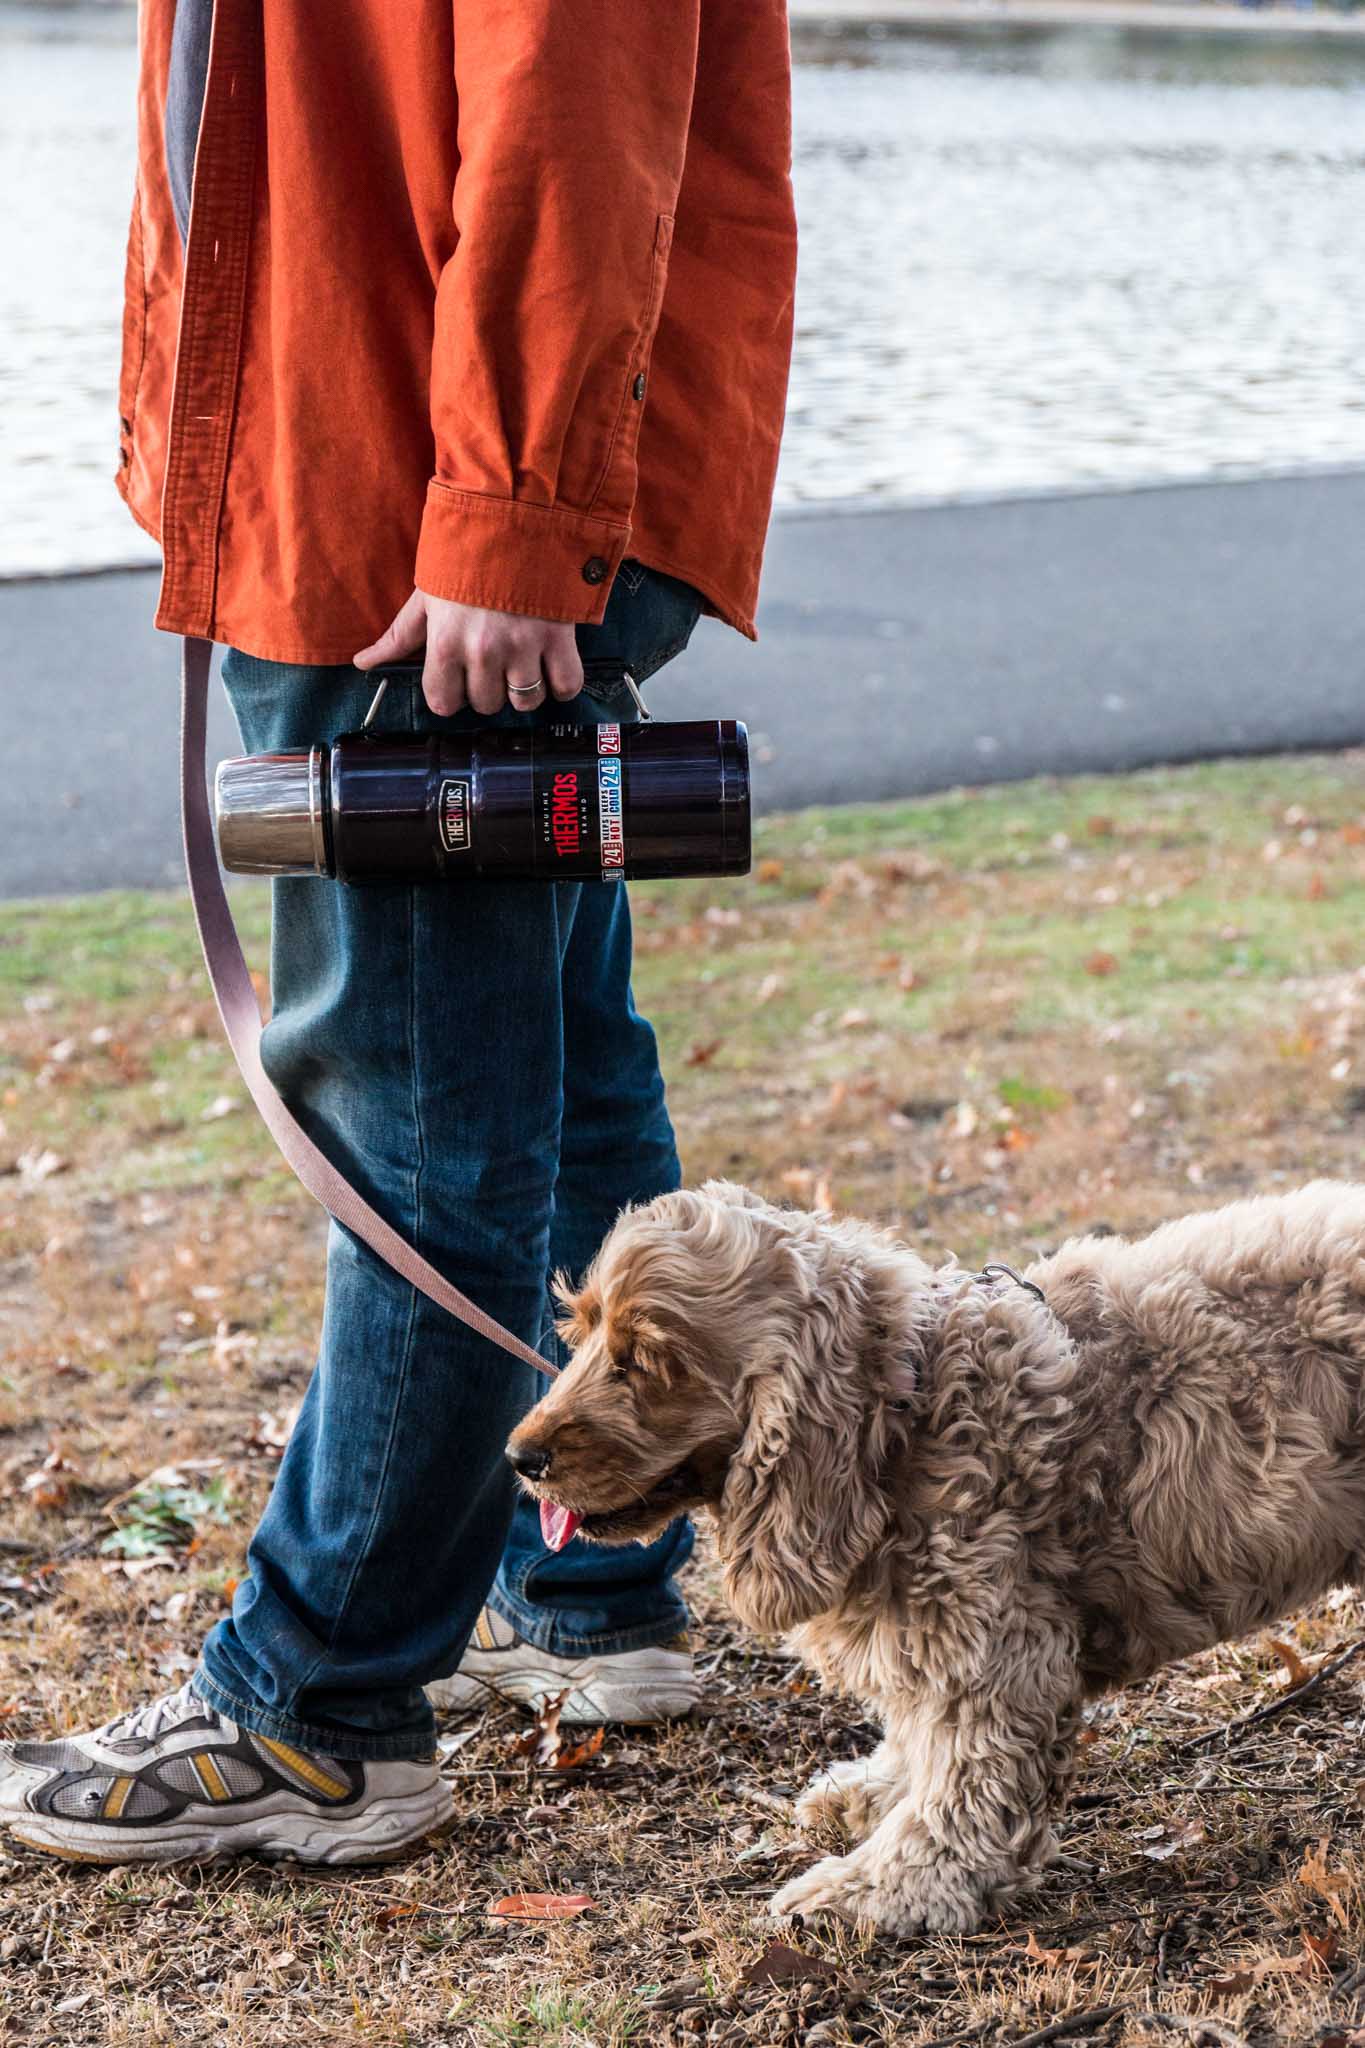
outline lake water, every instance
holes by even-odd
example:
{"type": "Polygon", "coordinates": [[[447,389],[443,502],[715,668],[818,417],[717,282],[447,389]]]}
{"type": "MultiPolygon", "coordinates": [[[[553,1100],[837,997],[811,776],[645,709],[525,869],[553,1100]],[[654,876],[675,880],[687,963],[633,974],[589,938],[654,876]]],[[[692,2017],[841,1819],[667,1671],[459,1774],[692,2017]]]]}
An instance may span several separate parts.
{"type": "MultiPolygon", "coordinates": [[[[982,28],[941,34],[796,31],[796,175],[803,242],[798,336],[780,491],[784,503],[845,497],[936,498],[1365,462],[1365,43],[1125,34],[1102,28],[1027,34],[982,28]]],[[[151,551],[113,496],[114,402],[123,248],[132,179],[133,22],[130,9],[0,7],[0,514],[0,575],[147,559],[151,551]]]]}

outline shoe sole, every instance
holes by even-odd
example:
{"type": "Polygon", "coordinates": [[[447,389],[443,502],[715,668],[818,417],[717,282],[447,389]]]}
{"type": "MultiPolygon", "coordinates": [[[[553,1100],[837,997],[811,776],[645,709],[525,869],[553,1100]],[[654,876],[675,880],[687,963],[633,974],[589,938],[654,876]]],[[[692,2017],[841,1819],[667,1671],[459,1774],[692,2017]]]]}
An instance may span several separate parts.
{"type": "Polygon", "coordinates": [[[134,1863],[153,1865],[194,1864],[207,1865],[249,1859],[269,1862],[287,1860],[329,1868],[400,1861],[427,1840],[448,1834],[457,1823],[450,1788],[439,1781],[436,1787],[410,1798],[376,1800],[353,1826],[373,1832],[342,1834],[324,1815],[276,1814],[212,1828],[199,1823],[140,1837],[132,1831],[64,1824],[48,1815],[0,1816],[0,1827],[26,1846],[71,1862],[105,1865],[134,1863]]]}
{"type": "Polygon", "coordinates": [[[428,1689],[435,1705],[449,1715],[466,1716],[496,1701],[511,1703],[531,1712],[568,1689],[560,1714],[561,1727],[602,1725],[647,1726],[690,1717],[700,1700],[700,1685],[690,1680],[670,1687],[666,1681],[644,1679],[637,1685],[587,1682],[578,1685],[565,1673],[548,1670],[537,1672],[524,1669],[500,1682],[462,1674],[428,1689]]]}

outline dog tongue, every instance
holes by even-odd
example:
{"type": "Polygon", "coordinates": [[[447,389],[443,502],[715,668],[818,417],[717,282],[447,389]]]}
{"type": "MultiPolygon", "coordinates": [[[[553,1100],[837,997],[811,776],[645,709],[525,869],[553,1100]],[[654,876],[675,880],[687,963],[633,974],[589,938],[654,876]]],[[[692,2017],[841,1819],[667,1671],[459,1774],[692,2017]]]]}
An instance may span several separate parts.
{"type": "Polygon", "coordinates": [[[552,1552],[559,1552],[569,1543],[582,1520],[582,1516],[570,1509],[542,1500],[540,1504],[540,1522],[543,1541],[552,1552]]]}

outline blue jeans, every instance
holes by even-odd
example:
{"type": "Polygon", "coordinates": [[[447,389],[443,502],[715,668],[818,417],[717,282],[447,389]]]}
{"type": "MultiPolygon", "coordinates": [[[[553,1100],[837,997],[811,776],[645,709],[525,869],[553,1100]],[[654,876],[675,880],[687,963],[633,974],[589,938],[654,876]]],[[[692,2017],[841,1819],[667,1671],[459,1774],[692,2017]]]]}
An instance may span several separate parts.
{"type": "MultiPolygon", "coordinates": [[[[262,1044],[266,1068],[302,1123],[377,1208],[468,1294],[529,1343],[551,1347],[549,1273],[580,1274],[623,1206],[677,1187],[680,1171],[651,1029],[632,1004],[629,902],[620,884],[500,882],[349,887],[317,877],[274,882],[271,1016],[262,1044]]],[[[680,1519],[649,1547],[544,1549],[532,1503],[518,1497],[502,1451],[507,1435],[544,1387],[535,1373],[439,1310],[336,1224],[330,1229],[320,1355],[228,1616],[208,1636],[195,1686],[223,1713],[262,1733],[349,1758],[423,1757],[433,1749],[433,1716],[422,1684],[455,1670],[485,1598],[526,1638],[554,1654],[615,1653],[668,1640],[687,1620],[672,1575],[691,1552],[692,1528],[680,1519]]],[[[352,669],[292,666],[229,653],[223,676],[247,751],[289,750],[358,727],[374,685],[352,669]]],[[[699,606],[690,587],[624,562],[600,627],[578,629],[597,699],[579,698],[569,716],[628,719],[635,707],[610,677],[613,660],[644,677],[687,643],[699,606]]],[[[435,720],[414,681],[388,690],[378,723],[417,733],[477,719],[435,720]]]]}

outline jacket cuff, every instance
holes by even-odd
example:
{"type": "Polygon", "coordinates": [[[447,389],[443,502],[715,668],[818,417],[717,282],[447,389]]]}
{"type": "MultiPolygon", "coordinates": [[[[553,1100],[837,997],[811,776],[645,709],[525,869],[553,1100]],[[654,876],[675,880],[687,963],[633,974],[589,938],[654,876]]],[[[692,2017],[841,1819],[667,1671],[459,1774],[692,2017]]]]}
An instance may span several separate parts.
{"type": "Polygon", "coordinates": [[[627,550],[630,527],[575,511],[463,490],[434,478],[429,486],[418,543],[415,573],[416,588],[431,596],[496,610],[576,624],[600,624],[616,570],[627,550]]]}

